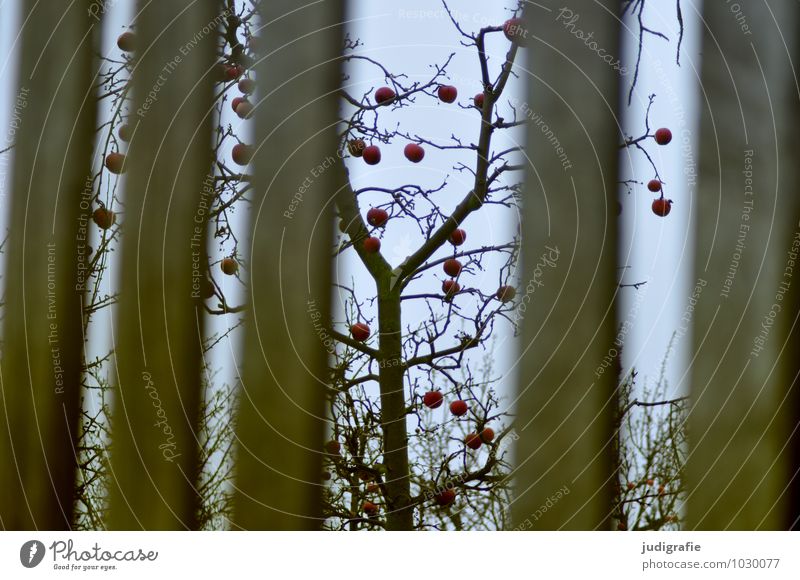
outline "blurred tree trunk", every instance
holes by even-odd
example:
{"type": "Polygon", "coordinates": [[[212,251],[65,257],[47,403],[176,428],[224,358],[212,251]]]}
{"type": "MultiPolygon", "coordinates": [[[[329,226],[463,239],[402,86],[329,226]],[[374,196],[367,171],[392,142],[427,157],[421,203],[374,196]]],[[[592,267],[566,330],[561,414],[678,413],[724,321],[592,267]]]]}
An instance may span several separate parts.
{"type": "Polygon", "coordinates": [[[21,19],[23,23],[20,76],[11,125],[16,126],[9,237],[6,254],[3,354],[0,396],[0,524],[5,529],[68,529],[72,523],[76,473],[75,448],[79,424],[82,353],[81,310],[83,293],[77,290],[78,261],[88,259],[85,242],[79,242],[79,216],[88,220],[88,212],[80,209],[81,194],[88,179],[91,192],[90,164],[95,124],[95,28],[87,13],[89,2],[56,0],[45,3],[27,0],[22,3],[21,19]]]}
{"type": "Polygon", "coordinates": [[[211,199],[203,185],[211,166],[211,134],[212,82],[219,15],[217,3],[185,0],[157,2],[139,1],[136,31],[138,48],[133,80],[133,99],[130,122],[135,128],[129,151],[125,204],[121,294],[116,331],[118,338],[116,361],[119,382],[113,422],[111,527],[115,529],[180,529],[196,527],[198,498],[195,489],[198,465],[197,419],[201,387],[203,308],[193,294],[205,274],[200,265],[205,264],[205,234],[203,204],[209,207],[211,199]]]}
{"type": "Polygon", "coordinates": [[[321,463],[325,421],[325,390],[328,383],[327,353],[315,329],[315,320],[322,324],[330,318],[332,217],[329,203],[346,181],[341,160],[337,157],[336,122],[339,116],[336,92],[340,84],[340,58],[342,47],[343,2],[334,0],[301,8],[294,2],[282,0],[263,3],[262,20],[267,23],[260,35],[261,54],[266,55],[256,67],[260,95],[256,107],[256,152],[253,163],[255,177],[252,199],[250,294],[244,357],[244,372],[237,429],[238,449],[234,525],[246,529],[315,529],[320,527],[321,463]],[[297,198],[296,193],[307,179],[310,184],[297,198]]]}
{"type": "Polygon", "coordinates": [[[530,99],[520,114],[539,115],[543,124],[530,123],[527,147],[531,162],[521,227],[523,250],[519,279],[521,308],[522,328],[520,391],[516,409],[518,435],[515,477],[516,496],[511,510],[515,526],[525,529],[599,529],[608,528],[613,477],[611,444],[616,372],[601,365],[615,350],[615,310],[617,231],[617,158],[621,139],[617,111],[620,75],[572,33],[568,23],[577,14],[574,26],[593,33],[594,41],[610,55],[618,56],[619,23],[615,16],[618,6],[616,2],[579,0],[562,10],[562,4],[547,2],[542,7],[530,6],[527,16],[530,26],[528,57],[530,99]]]}
{"type": "Polygon", "coordinates": [[[698,208],[698,240],[695,275],[709,282],[696,308],[692,370],[693,406],[689,422],[691,449],[687,472],[689,491],[688,527],[695,529],[785,529],[790,484],[787,416],[792,414],[786,395],[797,370],[797,353],[786,348],[786,332],[797,318],[790,306],[800,291],[800,270],[789,253],[800,241],[797,194],[798,96],[790,58],[797,62],[798,4],[787,2],[769,2],[769,10],[742,5],[744,20],[737,20],[727,3],[706,2],[702,74],[703,100],[698,208]]]}

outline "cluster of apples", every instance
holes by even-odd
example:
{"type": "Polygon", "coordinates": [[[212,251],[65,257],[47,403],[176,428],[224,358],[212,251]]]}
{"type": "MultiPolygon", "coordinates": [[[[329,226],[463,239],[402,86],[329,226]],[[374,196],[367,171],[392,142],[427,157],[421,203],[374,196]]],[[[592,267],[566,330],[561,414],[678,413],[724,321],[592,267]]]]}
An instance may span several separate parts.
{"type": "MultiPolygon", "coordinates": [[[[666,217],[670,212],[673,201],[664,197],[663,190],[663,185],[661,181],[657,179],[653,179],[648,182],[647,186],[648,190],[654,193],[660,192],[660,197],[655,199],[652,203],[651,208],[654,214],[660,217],[666,217]]],[[[654,135],[655,142],[659,145],[666,145],[670,143],[672,139],[672,134],[669,128],[659,128],[654,135]]]]}
{"type": "MultiPolygon", "coordinates": [[[[464,440],[467,447],[474,450],[479,449],[483,443],[489,443],[494,439],[495,435],[493,429],[486,427],[479,432],[472,432],[467,435],[464,440]]],[[[429,391],[423,394],[423,405],[429,409],[435,409],[440,407],[444,402],[444,395],[439,391],[429,391]]],[[[466,401],[460,399],[450,402],[449,409],[451,414],[457,417],[461,417],[467,414],[469,407],[466,401]]]]}

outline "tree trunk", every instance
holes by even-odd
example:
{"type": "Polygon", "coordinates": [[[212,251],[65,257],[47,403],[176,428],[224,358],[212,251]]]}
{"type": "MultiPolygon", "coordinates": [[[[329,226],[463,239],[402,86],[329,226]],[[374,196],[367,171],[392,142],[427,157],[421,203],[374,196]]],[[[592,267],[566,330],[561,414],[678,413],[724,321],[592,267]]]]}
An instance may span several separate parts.
{"type": "Polygon", "coordinates": [[[515,477],[516,496],[511,510],[515,526],[525,529],[608,529],[614,464],[611,451],[616,373],[604,363],[615,358],[615,311],[617,231],[617,159],[621,137],[617,121],[619,74],[580,39],[575,31],[593,34],[593,43],[618,59],[618,2],[583,0],[570,3],[569,11],[556,2],[546,2],[550,10],[531,5],[527,15],[530,23],[529,67],[535,74],[529,81],[530,102],[516,111],[532,120],[528,132],[528,151],[531,163],[522,216],[522,262],[519,272],[519,311],[522,327],[520,390],[516,405],[518,435],[515,477]],[[557,494],[566,485],[569,493],[557,494]]]}
{"type": "MultiPolygon", "coordinates": [[[[95,127],[94,54],[96,39],[88,13],[89,1],[54,1],[45,3],[28,0],[22,3],[21,22],[26,23],[22,32],[20,78],[12,116],[13,143],[14,158],[9,239],[6,248],[3,356],[0,389],[0,526],[5,529],[69,529],[72,523],[76,473],[75,448],[79,426],[82,355],[82,290],[78,277],[78,263],[87,264],[86,226],[91,210],[80,206],[84,195],[91,196],[90,160],[95,127]]],[[[0,149],[13,144],[4,141],[0,149]]]]}
{"type": "Polygon", "coordinates": [[[263,57],[256,66],[258,97],[255,110],[256,153],[253,161],[254,187],[249,195],[252,202],[250,261],[250,296],[247,313],[243,375],[237,431],[238,447],[234,523],[238,528],[290,530],[319,529],[321,522],[321,485],[326,391],[329,382],[327,353],[314,321],[330,320],[332,220],[329,199],[347,183],[341,160],[336,157],[338,108],[336,94],[341,82],[340,61],[342,42],[343,2],[334,0],[301,8],[294,1],[280,0],[263,3],[262,21],[267,24],[260,34],[259,51],[263,57]]]}
{"type": "Polygon", "coordinates": [[[136,28],[137,45],[130,122],[134,127],[127,163],[121,268],[121,289],[115,358],[118,374],[118,389],[113,406],[110,525],[114,529],[164,530],[193,528],[197,526],[198,415],[201,390],[202,337],[204,312],[197,292],[205,273],[205,209],[211,205],[207,177],[210,167],[212,80],[218,14],[215,3],[184,0],[158,2],[138,1],[136,28]]]}
{"type": "Polygon", "coordinates": [[[728,3],[706,2],[702,74],[703,100],[700,157],[696,278],[707,282],[695,309],[694,350],[691,369],[693,405],[690,412],[689,435],[692,447],[687,468],[689,495],[688,526],[693,529],[785,529],[788,504],[787,486],[793,486],[788,433],[797,423],[786,398],[791,384],[796,381],[797,355],[786,348],[787,333],[798,315],[791,307],[800,289],[796,255],[800,242],[797,193],[798,96],[790,58],[796,59],[798,4],[772,1],[769,10],[742,4],[740,15],[733,14],[728,3]]]}
{"type": "Polygon", "coordinates": [[[388,530],[413,530],[413,509],[408,507],[410,496],[410,476],[404,376],[404,367],[399,364],[402,359],[402,325],[400,291],[389,287],[389,279],[384,279],[379,283],[378,298],[379,330],[380,334],[380,370],[381,416],[383,432],[384,462],[386,469],[386,482],[387,502],[386,521],[388,530]]]}

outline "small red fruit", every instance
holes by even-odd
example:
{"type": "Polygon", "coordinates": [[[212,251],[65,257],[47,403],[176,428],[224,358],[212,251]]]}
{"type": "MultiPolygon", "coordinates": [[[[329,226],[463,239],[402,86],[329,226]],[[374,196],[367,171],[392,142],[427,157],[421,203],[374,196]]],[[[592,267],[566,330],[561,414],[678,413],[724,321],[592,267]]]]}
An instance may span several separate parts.
{"type": "Polygon", "coordinates": [[[448,279],[443,282],[442,286],[442,290],[446,297],[446,298],[450,298],[456,295],[461,289],[460,285],[456,281],[451,279],[448,279]]]}
{"type": "Polygon", "coordinates": [[[471,449],[476,450],[481,447],[482,443],[481,438],[477,433],[473,432],[468,434],[465,438],[465,444],[471,449]]]}
{"type": "Polygon", "coordinates": [[[371,225],[375,227],[381,227],[385,225],[388,220],[389,216],[388,212],[382,209],[378,208],[371,208],[367,213],[367,222],[371,225]]]}
{"type": "Polygon", "coordinates": [[[617,527],[618,530],[621,531],[626,531],[627,529],[627,525],[622,522],[620,522],[617,527]]]}
{"type": "Polygon", "coordinates": [[[209,299],[215,295],[215,286],[211,281],[207,279],[203,279],[201,283],[201,297],[204,299],[209,299]]]}
{"type": "Polygon", "coordinates": [[[362,511],[368,515],[373,515],[377,514],[378,510],[378,506],[370,501],[364,501],[362,505],[362,511]]]}
{"type": "Polygon", "coordinates": [[[664,485],[660,485],[658,488],[658,494],[660,495],[664,495],[665,493],[665,487],[664,485]]]}
{"type": "Polygon", "coordinates": [[[226,65],[224,71],[225,80],[229,81],[236,80],[244,74],[244,70],[241,66],[237,65],[226,65]]]}
{"type": "Polygon", "coordinates": [[[125,142],[129,142],[131,140],[133,131],[130,125],[124,124],[126,125],[121,125],[118,129],[118,135],[121,140],[125,142]]]}
{"type": "Polygon", "coordinates": [[[354,339],[360,342],[364,342],[369,338],[370,334],[370,329],[368,325],[361,322],[359,322],[352,325],[350,329],[351,335],[354,339]]]}
{"type": "Polygon", "coordinates": [[[325,449],[328,454],[335,455],[340,455],[341,446],[339,442],[335,440],[331,440],[325,443],[325,449]]]}
{"type": "Polygon", "coordinates": [[[655,133],[655,140],[657,144],[662,145],[666,145],[671,142],[672,138],[672,132],[667,128],[659,128],[655,133]]]}
{"type": "Polygon", "coordinates": [[[647,186],[648,190],[655,193],[661,191],[662,187],[662,182],[657,179],[652,179],[648,182],[647,186]]]}
{"type": "Polygon", "coordinates": [[[459,417],[465,415],[468,411],[468,406],[466,402],[462,400],[455,400],[450,405],[450,412],[455,416],[459,417]]]}
{"type": "Polygon", "coordinates": [[[232,99],[231,104],[232,110],[235,112],[239,104],[247,100],[246,97],[236,97],[232,99]]]}
{"type": "Polygon", "coordinates": [[[492,428],[486,427],[481,433],[481,437],[482,441],[488,444],[495,438],[495,434],[492,428]]]}
{"type": "Polygon", "coordinates": [[[485,99],[485,95],[483,92],[475,95],[474,99],[473,99],[475,107],[482,110],[484,105],[485,99]]]}
{"type": "Polygon", "coordinates": [[[456,229],[450,234],[449,239],[450,243],[456,246],[460,246],[465,242],[466,238],[466,232],[462,229],[456,229]]]}
{"type": "Polygon", "coordinates": [[[233,275],[237,273],[239,266],[238,262],[234,258],[226,257],[221,262],[221,269],[225,275],[233,275]]]}
{"type": "Polygon", "coordinates": [[[661,217],[665,217],[670,213],[672,201],[662,197],[655,199],[652,203],[652,212],[661,217]]]}
{"type": "Polygon", "coordinates": [[[458,91],[456,87],[449,85],[441,85],[438,90],[438,96],[441,101],[447,103],[453,103],[457,98],[458,91]]]}
{"type": "Polygon", "coordinates": [[[378,492],[380,488],[378,484],[376,483],[371,483],[366,486],[366,491],[369,493],[374,493],[378,492]]]}
{"type": "Polygon", "coordinates": [[[372,145],[364,148],[362,155],[365,162],[369,165],[377,165],[381,160],[381,153],[379,147],[372,145]]]}
{"type": "Polygon", "coordinates": [[[124,173],[128,169],[125,165],[126,156],[122,154],[116,152],[112,152],[107,155],[105,161],[105,165],[108,170],[112,173],[116,174],[120,174],[124,173]]]}
{"type": "Polygon", "coordinates": [[[503,30],[505,35],[508,40],[517,44],[520,46],[527,46],[528,32],[524,24],[524,20],[520,18],[513,18],[506,21],[503,26],[503,30]]]}
{"type": "Polygon", "coordinates": [[[374,96],[376,103],[383,104],[392,101],[396,97],[396,93],[392,89],[388,87],[382,87],[377,89],[374,96]]]}
{"type": "Polygon", "coordinates": [[[514,300],[516,293],[516,289],[512,286],[502,286],[496,291],[496,296],[501,302],[506,303],[514,300]]]}
{"type": "Polygon", "coordinates": [[[232,158],[235,163],[239,165],[244,166],[249,164],[252,158],[253,152],[251,147],[241,143],[239,143],[233,146],[232,153],[232,158]]]}
{"type": "Polygon", "coordinates": [[[358,138],[349,141],[347,145],[349,151],[352,156],[357,158],[362,157],[366,144],[363,139],[358,138]]]}
{"type": "Polygon", "coordinates": [[[648,486],[653,486],[654,484],[654,479],[648,479],[647,478],[646,483],[648,486]]]}
{"type": "Polygon", "coordinates": [[[455,489],[445,489],[433,497],[435,501],[440,507],[445,507],[451,504],[455,500],[456,494],[455,489]]]}
{"type": "Polygon", "coordinates": [[[445,261],[443,265],[443,269],[445,273],[449,276],[454,278],[458,276],[462,270],[462,266],[461,262],[456,259],[451,258],[445,261]]]}
{"type": "Polygon", "coordinates": [[[246,100],[242,100],[235,109],[237,116],[242,119],[249,119],[251,115],[253,108],[253,104],[246,100]]]}
{"type": "Polygon", "coordinates": [[[125,52],[133,52],[136,47],[136,37],[134,33],[129,31],[126,31],[119,36],[117,40],[117,44],[120,49],[125,52]]]}
{"type": "Polygon", "coordinates": [[[419,145],[415,143],[410,143],[405,146],[404,150],[404,154],[406,158],[410,161],[414,163],[418,163],[424,158],[425,152],[423,148],[419,145]]]}
{"type": "Polygon", "coordinates": [[[632,482],[628,482],[627,485],[627,489],[629,490],[633,490],[636,486],[636,484],[632,482]]]}
{"type": "Polygon", "coordinates": [[[375,237],[369,237],[364,241],[363,246],[364,250],[369,253],[375,253],[379,251],[381,246],[381,242],[379,238],[375,237]]]}
{"type": "Polygon", "coordinates": [[[116,213],[103,207],[99,207],[93,212],[92,217],[93,220],[98,227],[104,230],[109,229],[116,221],[116,213]]]}
{"type": "Polygon", "coordinates": [[[443,396],[441,392],[437,391],[427,391],[423,396],[423,403],[427,408],[432,409],[438,408],[442,405],[443,401],[443,396]]]}
{"type": "Polygon", "coordinates": [[[242,79],[238,82],[238,89],[244,94],[250,94],[254,92],[255,88],[255,80],[246,78],[242,79]]]}

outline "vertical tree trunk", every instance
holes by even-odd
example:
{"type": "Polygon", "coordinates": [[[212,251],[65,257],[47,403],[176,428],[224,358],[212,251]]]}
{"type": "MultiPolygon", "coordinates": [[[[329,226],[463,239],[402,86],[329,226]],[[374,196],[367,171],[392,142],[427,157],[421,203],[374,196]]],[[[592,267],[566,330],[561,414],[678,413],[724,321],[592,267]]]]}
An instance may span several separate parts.
{"type": "Polygon", "coordinates": [[[618,146],[621,141],[617,108],[620,75],[574,32],[593,33],[593,41],[608,54],[619,57],[617,2],[580,0],[565,9],[556,1],[528,7],[530,26],[528,56],[530,101],[520,114],[543,122],[529,124],[528,151],[531,162],[522,220],[522,264],[519,270],[520,312],[522,319],[520,390],[516,405],[518,435],[515,477],[516,496],[511,510],[515,525],[528,529],[601,529],[609,527],[612,473],[612,420],[616,373],[602,365],[620,347],[615,344],[614,300],[616,287],[617,173],[618,146]],[[554,500],[549,498],[565,487],[570,491],[554,500]]]}
{"type": "Polygon", "coordinates": [[[0,383],[0,526],[5,529],[68,529],[72,521],[76,469],[75,450],[80,402],[82,352],[81,311],[83,293],[77,289],[78,261],[88,260],[85,242],[79,242],[79,216],[89,217],[79,206],[83,190],[91,190],[90,162],[95,123],[93,22],[87,15],[89,1],[70,2],[59,0],[46,3],[25,0],[20,20],[25,23],[22,33],[20,80],[12,117],[14,157],[9,240],[6,247],[5,306],[3,321],[3,357],[0,383]]]}
{"type": "Polygon", "coordinates": [[[262,20],[266,27],[259,33],[262,58],[255,67],[259,89],[255,113],[257,150],[252,165],[255,175],[252,196],[250,295],[244,354],[244,369],[237,430],[238,446],[234,525],[246,529],[317,529],[321,524],[321,480],[328,356],[309,309],[323,321],[330,318],[332,218],[330,202],[346,181],[341,161],[336,155],[338,108],[336,93],[341,81],[339,59],[342,48],[343,1],[333,0],[302,7],[287,0],[263,2],[262,20]]]}
{"type": "Polygon", "coordinates": [[[114,406],[112,462],[111,528],[119,529],[179,529],[196,527],[198,498],[195,489],[198,464],[197,418],[201,387],[203,312],[201,302],[193,297],[203,276],[205,260],[204,207],[210,206],[210,197],[203,185],[211,165],[210,147],[213,67],[219,18],[216,3],[185,0],[157,2],[138,1],[136,30],[138,48],[134,73],[130,123],[135,127],[129,149],[122,251],[122,288],[116,330],[118,338],[116,357],[119,384],[114,406]]]}
{"type": "Polygon", "coordinates": [[[770,9],[742,4],[739,16],[725,3],[706,2],[702,78],[705,103],[702,112],[697,251],[695,275],[708,283],[696,306],[692,370],[692,399],[689,436],[692,447],[687,470],[689,489],[689,527],[696,529],[785,529],[790,479],[786,416],[791,411],[786,396],[797,370],[796,353],[786,348],[786,332],[797,318],[790,305],[800,291],[800,276],[791,252],[799,249],[800,224],[790,216],[798,216],[796,155],[797,147],[798,94],[790,57],[796,58],[798,11],[797,3],[769,2],[770,9]]]}
{"type": "Polygon", "coordinates": [[[408,439],[404,377],[404,367],[397,363],[402,360],[402,328],[400,290],[389,289],[389,279],[380,284],[378,301],[380,336],[380,370],[381,416],[383,432],[383,456],[386,469],[385,485],[387,493],[386,526],[388,530],[413,530],[413,509],[408,507],[410,496],[410,481],[408,439]]]}

